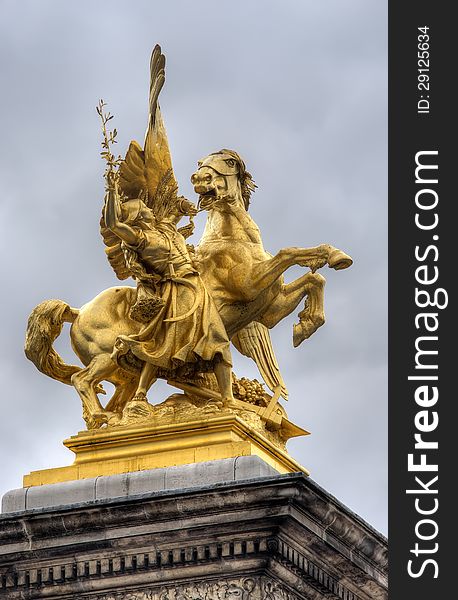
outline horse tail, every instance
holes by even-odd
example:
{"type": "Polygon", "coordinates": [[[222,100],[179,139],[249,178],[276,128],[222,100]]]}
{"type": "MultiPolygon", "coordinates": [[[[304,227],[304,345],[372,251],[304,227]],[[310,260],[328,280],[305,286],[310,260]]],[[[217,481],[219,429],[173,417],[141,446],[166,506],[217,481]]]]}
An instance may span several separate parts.
{"type": "Polygon", "coordinates": [[[78,309],[71,308],[68,304],[60,300],[47,300],[37,305],[29,316],[24,349],[27,358],[33,362],[38,370],[52,378],[70,385],[72,375],[80,371],[80,367],[65,364],[57,352],[53,349],[52,344],[62,331],[63,322],[73,323],[79,313],[78,309]]]}

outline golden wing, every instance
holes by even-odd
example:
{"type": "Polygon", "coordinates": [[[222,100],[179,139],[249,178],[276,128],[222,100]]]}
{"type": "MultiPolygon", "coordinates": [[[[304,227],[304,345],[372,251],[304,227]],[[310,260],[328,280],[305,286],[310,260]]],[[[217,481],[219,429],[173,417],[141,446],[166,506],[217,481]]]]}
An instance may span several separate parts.
{"type": "Polygon", "coordinates": [[[136,199],[143,193],[147,191],[147,186],[145,162],[143,150],[137,141],[131,141],[127,153],[118,170],[118,186],[124,201],[130,199],[136,199]]]}
{"type": "Polygon", "coordinates": [[[269,388],[273,392],[278,385],[281,389],[281,395],[286,401],[288,398],[288,392],[280,371],[278,363],[272,345],[268,328],[258,322],[253,321],[248,325],[232,337],[231,341],[240,353],[254,360],[259,370],[262,377],[269,388]]]}
{"type": "Polygon", "coordinates": [[[178,193],[178,185],[173,171],[172,160],[167,136],[158,101],[159,94],[165,82],[165,57],[161,52],[160,46],[156,45],[152,53],[150,64],[149,118],[144,145],[144,156],[146,187],[148,194],[146,202],[160,220],[167,215],[171,206],[176,200],[178,193]]]}
{"type": "MultiPolygon", "coordinates": [[[[155,213],[158,218],[163,217],[166,212],[171,200],[177,196],[178,186],[173,173],[171,157],[166,133],[158,102],[159,95],[165,82],[165,57],[162,53],[160,46],[156,45],[151,55],[150,68],[149,114],[147,131],[145,137],[144,150],[137,141],[131,141],[127,153],[118,170],[117,175],[118,187],[121,197],[121,202],[142,197],[146,203],[155,213]]],[[[125,279],[130,276],[124,257],[119,238],[107,228],[103,216],[100,222],[101,234],[107,247],[105,251],[109,261],[119,279],[125,279]]]]}
{"type": "Polygon", "coordinates": [[[165,57],[162,53],[160,46],[156,45],[151,56],[150,67],[149,112],[148,125],[145,136],[144,150],[136,140],[131,142],[125,158],[119,167],[119,188],[126,199],[138,198],[141,192],[147,193],[147,204],[151,204],[165,178],[173,178],[172,184],[177,187],[176,181],[173,175],[172,162],[167,137],[158,102],[158,98],[165,82],[165,57]]]}

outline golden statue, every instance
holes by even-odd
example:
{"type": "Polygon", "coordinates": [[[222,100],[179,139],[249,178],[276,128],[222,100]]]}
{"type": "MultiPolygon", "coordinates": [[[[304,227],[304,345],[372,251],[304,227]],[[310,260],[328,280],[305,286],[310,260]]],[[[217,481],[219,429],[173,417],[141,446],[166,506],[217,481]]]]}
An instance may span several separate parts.
{"type": "Polygon", "coordinates": [[[191,180],[199,198],[197,207],[179,195],[158,98],[165,81],[165,58],[159,46],[154,47],[150,65],[149,121],[143,148],[133,140],[124,159],[114,157],[110,145],[116,142],[116,130],[109,132],[106,125],[112,116],[105,113],[103,100],[98,107],[104,137],[102,157],[107,160],[105,201],[100,225],[108,259],[120,281],[132,277],[137,287],[111,287],[77,310],[60,300],[47,300],[36,307],[30,315],[25,346],[26,355],[40,371],[53,378],[75,387],[82,401],[84,419],[89,430],[108,429],[141,423],[162,423],[195,420],[209,415],[233,413],[257,424],[258,430],[281,445],[296,432],[277,400],[288,397],[272,346],[268,331],[306,299],[292,334],[295,348],[324,324],[323,298],[325,278],[316,271],[326,265],[336,270],[348,268],[353,262],[347,254],[325,243],[313,248],[283,248],[274,257],[264,250],[260,232],[248,211],[255,184],[240,155],[225,148],[200,160],[191,180]],[[266,386],[274,393],[271,397],[259,382],[236,378],[232,371],[230,342],[242,353],[255,361],[266,386]],[[51,346],[66,322],[72,323],[70,334],[73,348],[85,367],[66,365],[51,346]],[[176,393],[159,405],[149,404],[146,394],[159,377],[185,392],[176,393]],[[208,213],[204,234],[195,248],[185,242],[193,230],[192,218],[200,210],[208,213]],[[308,267],[307,273],[286,285],[282,274],[293,265],[308,267]],[[113,383],[116,389],[106,405],[102,407],[103,380],[113,383]],[[183,216],[191,218],[188,226],[177,228],[183,216]]]}

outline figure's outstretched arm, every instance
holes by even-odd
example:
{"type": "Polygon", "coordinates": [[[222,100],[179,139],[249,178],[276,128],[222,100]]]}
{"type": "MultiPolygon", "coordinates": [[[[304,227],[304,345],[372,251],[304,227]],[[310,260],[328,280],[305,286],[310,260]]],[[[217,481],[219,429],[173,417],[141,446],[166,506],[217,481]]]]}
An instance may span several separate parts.
{"type": "Polygon", "coordinates": [[[121,221],[120,217],[121,211],[119,195],[117,189],[116,182],[109,182],[104,212],[105,225],[122,240],[129,245],[135,245],[138,241],[138,235],[134,228],[121,221]]]}

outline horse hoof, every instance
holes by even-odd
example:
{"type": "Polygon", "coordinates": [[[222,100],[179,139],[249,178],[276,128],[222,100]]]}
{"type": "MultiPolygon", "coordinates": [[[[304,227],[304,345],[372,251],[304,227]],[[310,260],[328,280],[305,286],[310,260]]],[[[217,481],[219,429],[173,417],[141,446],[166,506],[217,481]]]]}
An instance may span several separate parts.
{"type": "Polygon", "coordinates": [[[93,430],[98,429],[103,425],[94,419],[89,418],[85,420],[87,429],[89,430],[93,430]]]}
{"type": "Polygon", "coordinates": [[[301,323],[297,324],[293,324],[293,347],[298,347],[303,341],[309,337],[310,337],[311,333],[307,333],[301,323]]]}
{"type": "Polygon", "coordinates": [[[235,409],[240,408],[235,398],[228,397],[223,399],[222,404],[224,409],[235,409]]]}
{"type": "Polygon", "coordinates": [[[153,411],[153,407],[147,401],[145,396],[136,395],[133,399],[126,403],[123,412],[123,421],[125,420],[143,418],[149,417],[153,411]]]}
{"type": "Polygon", "coordinates": [[[95,413],[85,418],[85,419],[88,430],[92,430],[100,428],[107,423],[108,419],[108,413],[95,413]]]}
{"type": "Polygon", "coordinates": [[[212,399],[207,402],[203,408],[204,412],[212,414],[221,411],[224,407],[223,401],[219,401],[215,399],[212,399]]]}
{"type": "Polygon", "coordinates": [[[351,257],[339,249],[335,249],[330,252],[328,259],[328,266],[336,270],[342,270],[350,267],[354,263],[351,257]]]}
{"type": "Polygon", "coordinates": [[[293,325],[293,346],[298,347],[302,342],[310,337],[318,328],[324,324],[325,320],[321,317],[316,317],[315,319],[307,318],[306,319],[302,318],[299,323],[293,325]]]}
{"type": "Polygon", "coordinates": [[[119,414],[117,413],[111,412],[107,412],[106,414],[107,418],[106,422],[108,426],[114,426],[118,425],[121,419],[119,414]]]}

